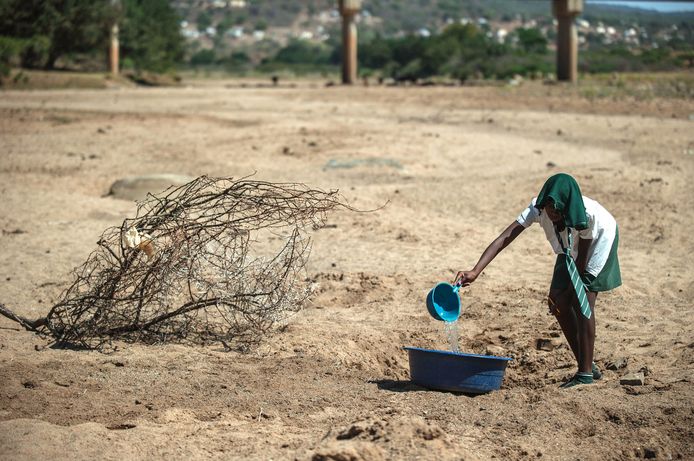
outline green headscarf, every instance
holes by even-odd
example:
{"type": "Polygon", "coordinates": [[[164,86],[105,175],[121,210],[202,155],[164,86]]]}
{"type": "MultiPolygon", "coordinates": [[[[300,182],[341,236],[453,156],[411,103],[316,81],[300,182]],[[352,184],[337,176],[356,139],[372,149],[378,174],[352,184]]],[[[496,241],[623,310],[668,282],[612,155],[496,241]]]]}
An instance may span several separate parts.
{"type": "Polygon", "coordinates": [[[553,200],[555,209],[561,213],[564,219],[565,226],[579,230],[587,229],[588,225],[588,221],[580,189],[574,178],[567,174],[563,173],[559,173],[550,177],[543,186],[537,198],[535,207],[541,210],[546,206],[548,198],[553,200]]]}

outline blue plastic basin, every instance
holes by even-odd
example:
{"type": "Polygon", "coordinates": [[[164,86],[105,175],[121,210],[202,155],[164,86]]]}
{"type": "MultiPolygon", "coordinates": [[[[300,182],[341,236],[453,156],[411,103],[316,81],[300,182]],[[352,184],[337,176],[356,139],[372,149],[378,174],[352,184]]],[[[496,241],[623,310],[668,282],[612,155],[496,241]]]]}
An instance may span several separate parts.
{"type": "Polygon", "coordinates": [[[488,356],[418,348],[412,347],[405,347],[409,355],[410,375],[413,382],[423,387],[440,390],[479,394],[500,389],[507,364],[511,359],[506,357],[488,356]]]}

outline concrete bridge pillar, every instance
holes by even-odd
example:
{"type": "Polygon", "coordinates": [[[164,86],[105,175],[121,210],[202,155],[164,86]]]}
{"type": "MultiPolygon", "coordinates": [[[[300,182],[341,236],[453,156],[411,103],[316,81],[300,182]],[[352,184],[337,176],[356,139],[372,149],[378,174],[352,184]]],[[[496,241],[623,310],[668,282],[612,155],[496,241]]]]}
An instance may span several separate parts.
{"type": "MultiPolygon", "coordinates": [[[[119,27],[117,22],[111,25],[110,36],[109,63],[111,72],[114,76],[119,74],[120,65],[119,60],[120,56],[119,35],[119,27]]],[[[111,5],[114,11],[119,11],[121,6],[120,0],[111,0],[111,5]]]]}
{"type": "Polygon", "coordinates": [[[112,75],[119,75],[119,57],[120,53],[119,40],[119,29],[117,24],[113,24],[111,31],[111,35],[109,56],[110,68],[112,75]]]}
{"type": "Polygon", "coordinates": [[[357,29],[355,21],[355,17],[361,7],[361,0],[339,0],[339,8],[342,19],[342,80],[343,84],[354,84],[357,79],[357,29]]]}
{"type": "Polygon", "coordinates": [[[553,8],[553,13],[556,18],[558,23],[557,32],[557,80],[564,81],[576,82],[578,77],[578,38],[575,23],[575,18],[583,11],[583,0],[553,0],[552,4],[553,8]]]}

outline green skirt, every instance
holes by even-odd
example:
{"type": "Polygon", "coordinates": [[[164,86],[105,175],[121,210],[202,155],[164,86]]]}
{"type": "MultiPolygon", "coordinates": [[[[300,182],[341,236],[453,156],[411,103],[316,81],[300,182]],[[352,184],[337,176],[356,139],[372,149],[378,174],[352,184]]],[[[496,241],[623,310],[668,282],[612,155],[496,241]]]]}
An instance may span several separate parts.
{"type": "MultiPolygon", "coordinates": [[[[607,291],[619,287],[622,283],[617,251],[618,249],[619,233],[617,228],[613,243],[605,265],[597,276],[587,273],[582,274],[582,279],[588,291],[595,292],[607,291]]],[[[551,284],[551,289],[556,290],[564,290],[572,285],[569,276],[564,253],[557,256],[554,268],[554,272],[551,284]]]]}

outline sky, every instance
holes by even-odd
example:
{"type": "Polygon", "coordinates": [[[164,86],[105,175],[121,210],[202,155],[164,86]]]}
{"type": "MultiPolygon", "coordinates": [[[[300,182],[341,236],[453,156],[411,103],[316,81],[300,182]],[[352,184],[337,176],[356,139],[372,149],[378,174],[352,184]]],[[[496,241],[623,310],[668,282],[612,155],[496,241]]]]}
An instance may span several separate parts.
{"type": "Polygon", "coordinates": [[[610,3],[645,9],[655,10],[663,12],[694,11],[694,1],[682,1],[678,2],[658,1],[632,1],[610,0],[587,0],[587,4],[596,3],[604,3],[608,4],[610,3]]]}

